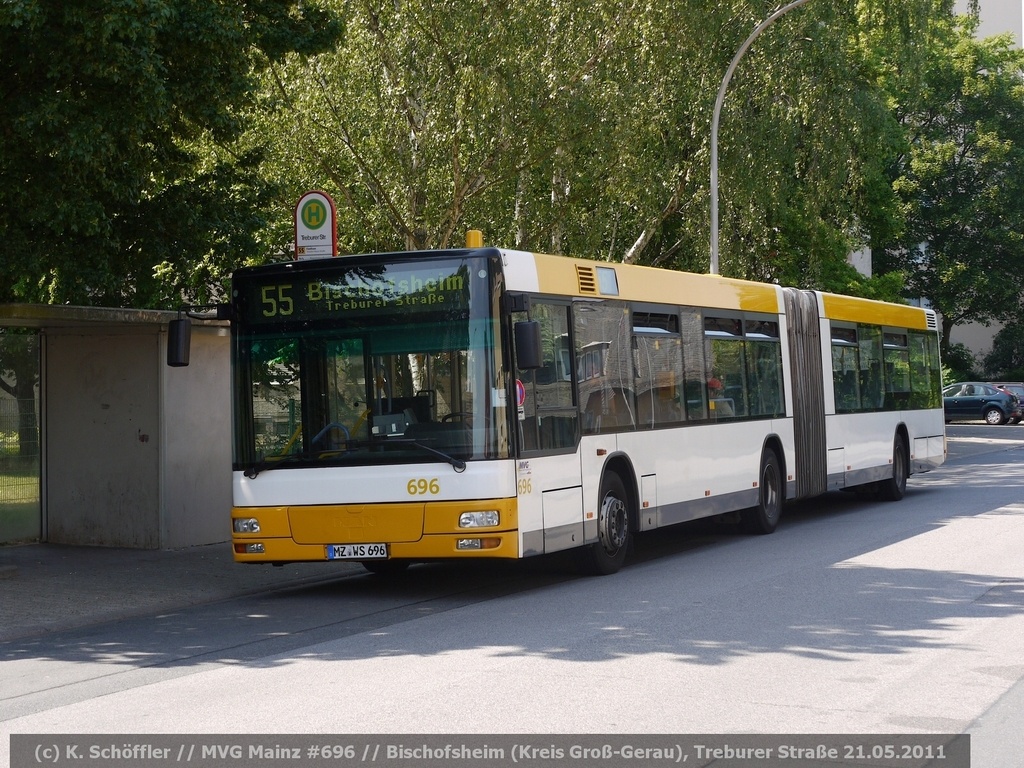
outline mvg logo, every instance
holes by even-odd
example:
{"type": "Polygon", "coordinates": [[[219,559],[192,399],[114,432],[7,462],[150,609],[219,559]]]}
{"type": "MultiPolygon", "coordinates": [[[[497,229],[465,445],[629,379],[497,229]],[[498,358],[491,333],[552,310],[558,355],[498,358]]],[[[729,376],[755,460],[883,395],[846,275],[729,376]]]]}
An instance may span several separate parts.
{"type": "Polygon", "coordinates": [[[202,758],[218,758],[222,759],[233,758],[243,758],[243,748],[239,745],[202,745],[202,758]]]}

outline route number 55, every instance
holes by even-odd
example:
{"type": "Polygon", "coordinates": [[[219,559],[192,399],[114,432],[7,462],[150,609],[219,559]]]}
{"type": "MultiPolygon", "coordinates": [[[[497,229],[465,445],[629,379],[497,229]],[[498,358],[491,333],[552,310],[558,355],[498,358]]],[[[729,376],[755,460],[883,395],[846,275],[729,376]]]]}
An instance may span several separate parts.
{"type": "Polygon", "coordinates": [[[262,313],[264,317],[287,316],[292,314],[294,310],[293,299],[287,293],[293,287],[289,284],[281,285],[267,285],[262,287],[262,303],[264,308],[262,313]]]}

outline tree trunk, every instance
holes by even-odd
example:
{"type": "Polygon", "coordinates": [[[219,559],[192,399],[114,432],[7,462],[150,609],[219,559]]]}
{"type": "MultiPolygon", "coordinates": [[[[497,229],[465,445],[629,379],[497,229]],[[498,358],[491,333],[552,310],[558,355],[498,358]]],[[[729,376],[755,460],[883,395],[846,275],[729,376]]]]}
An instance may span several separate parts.
{"type": "Polygon", "coordinates": [[[941,317],[941,327],[942,331],[940,339],[940,357],[945,360],[949,354],[950,342],[951,329],[956,326],[953,320],[943,315],[941,317]]]}

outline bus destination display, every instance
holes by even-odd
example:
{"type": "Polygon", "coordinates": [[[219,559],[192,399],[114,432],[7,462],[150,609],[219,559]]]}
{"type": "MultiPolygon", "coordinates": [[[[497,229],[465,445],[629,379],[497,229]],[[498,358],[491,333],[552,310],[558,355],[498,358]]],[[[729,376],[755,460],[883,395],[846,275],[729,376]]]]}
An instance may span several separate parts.
{"type": "Polygon", "coordinates": [[[338,274],[315,273],[308,276],[296,274],[266,282],[244,280],[236,288],[236,298],[241,315],[247,323],[255,324],[386,314],[405,310],[438,309],[447,311],[468,309],[469,295],[465,265],[459,264],[453,269],[444,269],[435,264],[428,268],[376,270],[346,270],[338,274]]]}

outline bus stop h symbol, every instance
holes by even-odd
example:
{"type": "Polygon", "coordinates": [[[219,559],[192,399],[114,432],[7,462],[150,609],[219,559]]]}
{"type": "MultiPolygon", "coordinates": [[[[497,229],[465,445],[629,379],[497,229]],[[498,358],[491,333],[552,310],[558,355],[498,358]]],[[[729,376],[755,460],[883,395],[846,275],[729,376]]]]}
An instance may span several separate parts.
{"type": "Polygon", "coordinates": [[[311,229],[317,229],[327,222],[328,217],[328,213],[325,206],[321,200],[317,199],[311,199],[305,203],[301,212],[301,216],[304,224],[311,229]]]}

